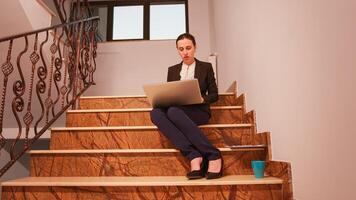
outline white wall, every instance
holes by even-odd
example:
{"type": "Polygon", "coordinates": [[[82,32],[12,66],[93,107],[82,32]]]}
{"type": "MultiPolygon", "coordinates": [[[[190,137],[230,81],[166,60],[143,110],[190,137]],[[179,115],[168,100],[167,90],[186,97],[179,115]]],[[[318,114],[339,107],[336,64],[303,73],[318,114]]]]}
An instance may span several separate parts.
{"type": "Polygon", "coordinates": [[[219,74],[222,87],[227,86],[234,80],[238,80],[240,91],[246,93],[248,108],[257,110],[257,122],[259,131],[271,131],[273,156],[275,160],[284,160],[292,162],[293,181],[295,198],[299,200],[313,200],[356,199],[354,181],[356,176],[353,172],[356,161],[354,146],[356,127],[354,126],[356,109],[356,95],[354,87],[356,83],[356,28],[355,24],[356,12],[356,0],[272,0],[268,1],[248,0],[212,0],[215,29],[215,42],[213,51],[217,51],[220,56],[220,63],[219,74]]]}
{"type": "Polygon", "coordinates": [[[34,0],[30,1],[26,0],[19,0],[19,1],[23,8],[23,10],[27,16],[27,17],[29,20],[33,29],[34,30],[42,28],[45,28],[51,25],[52,15],[41,5],[36,1],[34,0]]]}
{"type": "Polygon", "coordinates": [[[2,27],[0,30],[0,38],[10,36],[15,34],[32,30],[32,28],[28,19],[26,15],[23,10],[22,6],[18,0],[1,0],[0,3],[0,27],[2,27]]]}
{"type": "MultiPolygon", "coordinates": [[[[99,44],[98,49],[97,70],[95,76],[96,86],[92,87],[85,95],[130,95],[143,94],[142,85],[146,83],[154,83],[166,81],[167,71],[168,67],[181,61],[175,47],[175,40],[163,40],[161,41],[138,41],[116,42],[107,42],[99,44]]],[[[195,0],[189,2],[188,8],[189,10],[189,18],[190,32],[197,38],[197,58],[201,60],[207,60],[210,53],[210,34],[209,11],[209,5],[207,0],[195,0]]]]}

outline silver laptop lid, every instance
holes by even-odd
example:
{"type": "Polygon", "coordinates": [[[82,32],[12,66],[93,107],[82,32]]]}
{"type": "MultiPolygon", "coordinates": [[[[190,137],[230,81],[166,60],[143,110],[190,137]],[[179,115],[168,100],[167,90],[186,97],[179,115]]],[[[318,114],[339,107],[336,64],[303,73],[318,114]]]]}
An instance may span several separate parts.
{"type": "Polygon", "coordinates": [[[200,92],[199,84],[197,79],[193,79],[191,80],[187,80],[167,82],[163,83],[151,84],[147,84],[143,86],[144,91],[150,103],[154,108],[159,107],[165,107],[177,105],[183,105],[198,104],[204,102],[200,92]]]}

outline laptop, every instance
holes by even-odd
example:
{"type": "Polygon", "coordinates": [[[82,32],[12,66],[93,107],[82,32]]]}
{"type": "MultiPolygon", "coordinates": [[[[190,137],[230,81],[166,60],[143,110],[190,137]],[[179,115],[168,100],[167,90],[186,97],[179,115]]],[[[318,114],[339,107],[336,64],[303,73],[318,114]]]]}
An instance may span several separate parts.
{"type": "Polygon", "coordinates": [[[184,80],[168,82],[155,84],[147,84],[143,86],[144,91],[149,101],[153,108],[162,107],[197,104],[203,103],[203,99],[200,92],[199,84],[197,79],[190,80],[184,80]]]}

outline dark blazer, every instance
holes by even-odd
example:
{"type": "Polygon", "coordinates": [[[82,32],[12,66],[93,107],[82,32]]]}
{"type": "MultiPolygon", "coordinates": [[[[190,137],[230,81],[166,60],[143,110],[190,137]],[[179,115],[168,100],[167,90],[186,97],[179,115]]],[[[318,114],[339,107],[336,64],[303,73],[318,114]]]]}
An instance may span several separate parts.
{"type": "MultiPolygon", "coordinates": [[[[218,99],[218,89],[217,87],[213,69],[211,63],[203,62],[196,59],[194,60],[196,61],[195,72],[194,77],[198,80],[202,97],[203,97],[204,101],[202,104],[197,104],[197,106],[201,109],[207,112],[211,116],[210,108],[210,104],[217,101],[218,99]]],[[[168,82],[172,81],[176,81],[180,80],[180,73],[182,66],[182,62],[173,66],[169,67],[168,71],[167,80],[168,82]]]]}

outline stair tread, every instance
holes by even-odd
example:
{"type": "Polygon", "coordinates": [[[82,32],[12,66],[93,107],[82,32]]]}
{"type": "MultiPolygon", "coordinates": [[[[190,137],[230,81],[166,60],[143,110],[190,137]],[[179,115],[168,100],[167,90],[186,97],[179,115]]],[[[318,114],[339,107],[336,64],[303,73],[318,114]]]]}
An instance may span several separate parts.
{"type": "MultiPolygon", "coordinates": [[[[27,152],[30,154],[71,154],[75,153],[76,154],[81,154],[102,153],[172,153],[179,152],[179,150],[175,149],[80,149],[78,150],[31,150],[27,152]]],[[[268,147],[265,145],[242,145],[240,146],[236,145],[230,148],[229,147],[225,148],[217,148],[222,152],[243,151],[261,151],[268,147]]]]}
{"type": "Polygon", "coordinates": [[[283,180],[279,178],[273,177],[265,177],[260,179],[256,179],[253,175],[228,175],[221,178],[212,180],[202,179],[193,180],[189,180],[184,176],[158,176],[136,177],[29,177],[13,180],[2,182],[0,186],[70,186],[138,186],[188,186],[221,185],[249,185],[272,184],[282,184],[283,180]]]}
{"type": "MultiPolygon", "coordinates": [[[[102,112],[145,112],[150,111],[153,109],[151,108],[122,108],[120,109],[88,109],[72,110],[68,110],[67,113],[85,113],[102,112]]],[[[242,109],[242,106],[210,106],[211,110],[217,110],[234,109],[242,109]]]]}
{"type": "MultiPolygon", "coordinates": [[[[97,131],[104,130],[146,130],[157,129],[157,127],[155,126],[103,126],[101,127],[59,127],[53,128],[50,130],[55,131],[82,131],[99,130],[97,131]]],[[[198,127],[203,128],[234,128],[247,127],[251,127],[254,125],[252,124],[247,123],[243,123],[241,124],[213,124],[201,125],[198,127]]]]}
{"type": "MultiPolygon", "coordinates": [[[[138,98],[142,97],[145,98],[148,96],[144,95],[116,95],[118,96],[112,95],[114,96],[81,96],[80,99],[99,99],[116,98],[138,98]]],[[[228,92],[224,93],[220,93],[218,94],[222,96],[225,95],[233,95],[236,93],[231,92],[228,92]]]]}

